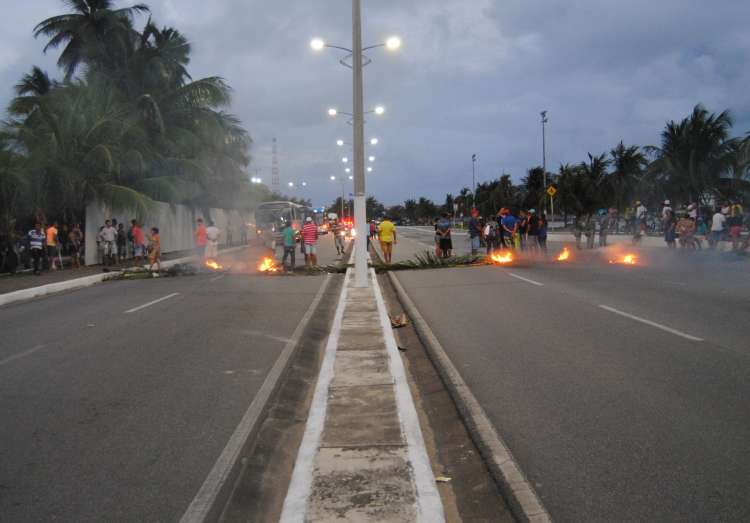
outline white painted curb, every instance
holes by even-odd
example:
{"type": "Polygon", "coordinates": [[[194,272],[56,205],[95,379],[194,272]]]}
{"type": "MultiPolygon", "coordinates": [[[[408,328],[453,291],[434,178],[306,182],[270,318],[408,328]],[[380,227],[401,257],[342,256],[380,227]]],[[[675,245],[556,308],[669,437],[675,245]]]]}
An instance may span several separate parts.
{"type": "MultiPolygon", "coordinates": [[[[120,271],[111,271],[113,272],[92,275],[73,279],[20,290],[4,294],[0,294],[0,306],[20,301],[27,300],[60,292],[88,287],[93,285],[110,279],[119,274],[120,271]]],[[[173,260],[166,261],[161,263],[162,268],[168,268],[175,265],[188,262],[196,258],[194,255],[173,260]]],[[[241,246],[222,250],[221,253],[225,254],[238,251],[248,246],[241,246]]]]}

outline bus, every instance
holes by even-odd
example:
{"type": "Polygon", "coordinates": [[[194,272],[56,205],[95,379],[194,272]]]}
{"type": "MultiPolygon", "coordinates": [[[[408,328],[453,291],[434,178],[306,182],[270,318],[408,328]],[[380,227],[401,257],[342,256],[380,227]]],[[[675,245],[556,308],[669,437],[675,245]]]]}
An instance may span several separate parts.
{"type": "Polygon", "coordinates": [[[281,232],[287,223],[290,223],[298,236],[306,217],[313,216],[313,210],[309,207],[287,201],[275,201],[273,202],[266,202],[258,205],[255,212],[256,230],[258,238],[265,246],[275,249],[277,243],[281,243],[281,232]]]}

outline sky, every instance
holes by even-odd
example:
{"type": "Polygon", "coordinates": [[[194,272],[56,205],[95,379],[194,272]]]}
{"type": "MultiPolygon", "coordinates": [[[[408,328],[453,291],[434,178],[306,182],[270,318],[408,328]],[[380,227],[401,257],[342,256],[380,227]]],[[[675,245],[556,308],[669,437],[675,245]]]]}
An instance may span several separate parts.
{"type": "MultiPolygon", "coordinates": [[[[611,149],[622,140],[627,145],[657,145],[665,122],[684,118],[698,102],[712,111],[731,110],[736,120],[735,135],[750,132],[750,30],[750,3],[745,0],[417,0],[363,0],[364,45],[383,43],[391,35],[400,35],[404,46],[395,54],[378,48],[367,55],[373,60],[365,69],[365,107],[385,106],[385,115],[368,117],[364,137],[377,137],[381,143],[365,152],[376,157],[373,173],[367,175],[367,192],[389,205],[424,195],[442,204],[446,196],[472,184],[472,154],[477,154],[476,179],[485,182],[507,172],[518,182],[529,168],[543,163],[540,111],[547,110],[547,164],[550,171],[611,149]]],[[[234,90],[231,111],[240,117],[253,138],[251,174],[271,183],[271,140],[277,137],[282,188],[287,194],[310,198],[316,206],[330,203],[342,190],[330,177],[345,175],[340,158],[348,152],[334,145],[338,138],[351,142],[351,129],[344,118],[327,117],[328,106],[351,112],[351,71],[338,64],[342,54],[331,49],[315,54],[309,47],[310,38],[322,37],[330,44],[351,48],[351,3],[346,0],[145,0],[157,24],[176,27],[192,41],[193,53],[189,70],[193,78],[222,75],[234,90]],[[290,191],[286,183],[308,184],[290,191]]],[[[0,104],[7,106],[15,82],[36,63],[57,77],[56,52],[42,53],[44,41],[33,39],[32,28],[43,19],[66,11],[63,0],[29,0],[4,6],[0,38],[0,104]]],[[[132,5],[135,0],[122,0],[117,5],[132,5]]],[[[348,181],[344,193],[353,191],[348,181]]]]}

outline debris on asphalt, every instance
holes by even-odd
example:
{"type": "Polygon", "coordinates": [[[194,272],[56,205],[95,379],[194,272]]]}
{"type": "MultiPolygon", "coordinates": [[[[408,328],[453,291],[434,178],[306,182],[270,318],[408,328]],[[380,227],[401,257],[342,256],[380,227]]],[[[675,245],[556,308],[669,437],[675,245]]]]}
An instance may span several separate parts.
{"type": "Polygon", "coordinates": [[[401,328],[405,326],[409,323],[408,319],[405,313],[398,315],[389,315],[390,320],[393,328],[401,328]]]}
{"type": "Polygon", "coordinates": [[[452,479],[452,478],[444,476],[437,476],[435,479],[436,482],[443,483],[447,483],[451,481],[452,479]]]}

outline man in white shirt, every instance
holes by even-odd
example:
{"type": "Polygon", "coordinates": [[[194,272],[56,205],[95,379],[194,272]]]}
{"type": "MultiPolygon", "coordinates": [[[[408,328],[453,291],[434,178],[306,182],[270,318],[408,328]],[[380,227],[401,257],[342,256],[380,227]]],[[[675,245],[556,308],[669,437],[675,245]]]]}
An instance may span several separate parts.
{"type": "Polygon", "coordinates": [[[661,213],[661,218],[662,222],[665,222],[668,217],[669,217],[671,212],[673,211],[670,200],[664,200],[663,205],[661,213]]]}
{"type": "Polygon", "coordinates": [[[105,225],[99,234],[99,236],[103,246],[103,262],[105,266],[107,265],[114,264],[117,256],[117,248],[116,244],[117,234],[117,230],[112,225],[111,220],[106,220],[105,225]]]}
{"type": "Polygon", "coordinates": [[[710,244],[712,248],[716,247],[722,238],[726,225],[726,216],[722,211],[718,210],[712,217],[711,227],[710,244]]]}
{"type": "Polygon", "coordinates": [[[215,225],[213,221],[209,221],[209,225],[206,229],[206,236],[207,242],[205,254],[205,258],[209,260],[215,260],[218,256],[218,248],[219,240],[221,233],[219,229],[215,225]]]}

